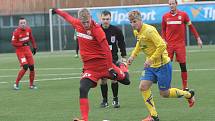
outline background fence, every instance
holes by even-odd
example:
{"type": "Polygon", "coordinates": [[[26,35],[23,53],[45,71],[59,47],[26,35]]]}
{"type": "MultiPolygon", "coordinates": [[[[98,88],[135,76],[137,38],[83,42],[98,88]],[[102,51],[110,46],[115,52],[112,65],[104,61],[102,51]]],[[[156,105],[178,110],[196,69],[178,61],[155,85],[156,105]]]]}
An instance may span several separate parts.
{"type": "MultiPolygon", "coordinates": [[[[11,38],[13,30],[15,29],[18,23],[18,19],[21,17],[25,17],[31,27],[40,51],[50,51],[50,45],[49,26],[49,20],[48,9],[59,6],[67,7],[71,7],[72,5],[76,4],[76,6],[81,6],[74,0],[73,1],[74,4],[71,4],[71,0],[61,0],[62,3],[59,2],[59,0],[45,0],[43,1],[39,0],[35,1],[33,0],[29,0],[24,4],[28,4],[27,9],[23,9],[20,5],[18,6],[22,8],[19,11],[14,2],[13,5],[7,9],[4,7],[0,7],[1,11],[0,22],[0,53],[13,52],[14,50],[10,43],[11,38]],[[30,7],[30,2],[35,2],[32,5],[35,7],[30,7]],[[5,8],[5,12],[3,14],[2,12],[5,8]]],[[[69,24],[61,20],[59,24],[58,18],[54,15],[53,22],[54,37],[53,44],[54,50],[60,50],[75,49],[75,43],[73,39],[73,33],[74,31],[69,24]],[[59,29],[61,30],[59,33],[59,29]]],[[[215,16],[215,10],[214,6],[213,6],[207,11],[202,11],[205,10],[202,6],[203,2],[195,9],[201,8],[199,16],[200,14],[204,18],[201,11],[208,12],[208,17],[211,18],[207,21],[193,21],[193,23],[197,29],[197,30],[202,38],[204,44],[215,44],[214,36],[215,20],[214,22],[215,16]]],[[[125,23],[121,23],[117,25],[123,29],[125,36],[127,47],[133,47],[135,43],[132,33],[132,30],[129,24],[125,23]]],[[[120,1],[112,1],[110,5],[131,4],[128,0],[122,0],[120,1]]],[[[167,1],[160,0],[144,0],[145,2],[144,4],[159,3],[163,3],[167,1]]],[[[158,19],[158,22],[151,22],[160,32],[161,28],[160,23],[158,19]]],[[[195,45],[196,43],[194,38],[192,34],[189,36],[190,40],[190,45],[195,45]]],[[[4,0],[0,0],[0,4],[3,1],[5,6],[12,4],[12,0],[4,1],[4,0]]],[[[96,6],[104,6],[109,3],[103,2],[105,3],[101,5],[101,3],[97,1],[95,5],[96,6]]],[[[94,2],[89,2],[88,0],[88,4],[82,6],[90,6],[90,4],[94,4],[94,2]]],[[[136,4],[143,4],[141,1],[135,0],[136,4]]],[[[71,11],[71,15],[77,16],[75,11],[71,11]]],[[[214,5],[210,3],[206,3],[206,5],[214,5]]],[[[17,5],[18,3],[21,0],[17,0],[17,5]]],[[[192,14],[190,17],[193,18],[192,14]]],[[[159,16],[155,18],[160,18],[159,16]]],[[[150,23],[149,21],[145,23],[150,23]]]]}

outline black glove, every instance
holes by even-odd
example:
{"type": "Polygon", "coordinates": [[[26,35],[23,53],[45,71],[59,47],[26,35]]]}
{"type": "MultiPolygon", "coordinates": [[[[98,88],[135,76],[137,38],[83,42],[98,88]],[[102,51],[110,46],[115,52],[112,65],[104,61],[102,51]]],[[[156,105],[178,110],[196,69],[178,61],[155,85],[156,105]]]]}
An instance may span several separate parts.
{"type": "Polygon", "coordinates": [[[21,45],[25,46],[29,46],[29,42],[25,42],[21,45]]]}
{"type": "Polygon", "coordinates": [[[118,75],[114,69],[112,67],[110,70],[109,68],[109,73],[111,77],[112,80],[116,80],[118,75]]]}
{"type": "Polygon", "coordinates": [[[32,54],[35,55],[37,51],[37,48],[33,48],[32,50],[32,54]]]}
{"type": "Polygon", "coordinates": [[[56,14],[56,10],[55,12],[56,8],[52,8],[52,14],[56,14]]]}

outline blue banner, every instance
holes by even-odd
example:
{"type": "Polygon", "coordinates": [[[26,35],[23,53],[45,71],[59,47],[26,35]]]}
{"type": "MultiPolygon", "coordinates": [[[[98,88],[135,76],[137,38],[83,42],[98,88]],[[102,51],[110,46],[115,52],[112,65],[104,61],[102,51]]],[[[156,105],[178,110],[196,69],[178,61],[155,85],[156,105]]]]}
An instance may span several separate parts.
{"type": "MultiPolygon", "coordinates": [[[[99,24],[100,20],[100,15],[101,11],[106,10],[110,11],[112,14],[112,21],[111,19],[112,24],[116,25],[125,24],[129,24],[128,17],[127,15],[129,11],[134,10],[139,10],[141,13],[143,18],[143,22],[152,24],[155,23],[161,23],[163,15],[170,10],[168,5],[164,5],[154,6],[151,5],[147,6],[137,6],[131,7],[133,6],[123,7],[102,8],[96,9],[91,9],[91,13],[94,20],[96,20],[99,24]]],[[[198,22],[215,21],[215,2],[207,3],[202,2],[204,3],[192,4],[182,4],[177,7],[179,10],[184,11],[188,14],[192,22],[198,22]]]]}

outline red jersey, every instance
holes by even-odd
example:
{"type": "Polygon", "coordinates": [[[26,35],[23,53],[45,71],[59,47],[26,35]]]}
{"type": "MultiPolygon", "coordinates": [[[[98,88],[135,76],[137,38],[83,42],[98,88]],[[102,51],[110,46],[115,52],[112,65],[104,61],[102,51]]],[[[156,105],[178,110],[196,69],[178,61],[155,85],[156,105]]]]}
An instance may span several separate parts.
{"type": "Polygon", "coordinates": [[[93,59],[96,60],[102,60],[102,62],[105,62],[109,67],[107,68],[112,68],[112,58],[111,51],[109,47],[108,42],[106,39],[106,36],[99,24],[98,24],[93,21],[92,21],[91,25],[91,29],[89,30],[84,29],[80,20],[61,10],[57,9],[56,12],[57,14],[61,16],[73,26],[77,32],[77,36],[79,41],[80,54],[83,62],[86,64],[85,62],[86,62],[93,59]]]}
{"type": "Polygon", "coordinates": [[[11,44],[16,48],[16,51],[26,51],[24,50],[29,49],[29,46],[23,46],[23,43],[27,42],[31,42],[33,47],[33,48],[37,48],[34,37],[33,37],[31,28],[30,27],[26,27],[26,29],[24,29],[24,30],[18,27],[18,28],[14,30],[11,44]]]}
{"type": "Polygon", "coordinates": [[[165,14],[164,15],[162,19],[162,36],[168,44],[168,46],[175,45],[185,45],[186,26],[190,21],[189,17],[188,16],[185,12],[177,10],[177,12],[176,14],[172,14],[169,12],[165,14]]]}

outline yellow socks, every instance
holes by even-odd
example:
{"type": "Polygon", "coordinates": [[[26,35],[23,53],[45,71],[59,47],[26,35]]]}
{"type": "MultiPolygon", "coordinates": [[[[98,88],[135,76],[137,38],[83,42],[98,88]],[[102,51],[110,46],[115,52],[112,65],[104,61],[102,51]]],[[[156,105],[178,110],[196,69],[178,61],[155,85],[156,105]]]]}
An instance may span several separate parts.
{"type": "Polygon", "coordinates": [[[155,106],[152,95],[151,90],[151,89],[146,90],[148,91],[142,91],[142,96],[146,105],[147,108],[150,113],[151,116],[158,116],[157,112],[155,108],[155,106]]]}
{"type": "Polygon", "coordinates": [[[191,97],[191,96],[190,92],[181,90],[176,88],[170,88],[169,91],[169,98],[178,98],[184,96],[186,99],[191,97]]]}

